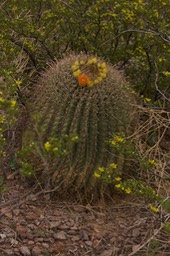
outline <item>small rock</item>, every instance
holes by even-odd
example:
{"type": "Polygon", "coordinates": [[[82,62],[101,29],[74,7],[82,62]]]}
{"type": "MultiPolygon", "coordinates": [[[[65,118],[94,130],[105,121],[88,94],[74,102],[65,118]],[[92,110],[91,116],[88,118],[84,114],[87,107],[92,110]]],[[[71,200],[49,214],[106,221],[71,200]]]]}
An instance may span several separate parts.
{"type": "Polygon", "coordinates": [[[13,212],[14,215],[17,216],[20,214],[20,210],[18,209],[14,209],[13,212]]]}
{"type": "Polygon", "coordinates": [[[30,245],[34,245],[35,244],[34,241],[30,240],[30,242],[29,240],[27,244],[30,245]]]}
{"type": "Polygon", "coordinates": [[[53,235],[56,240],[66,240],[67,239],[66,234],[64,231],[59,231],[61,232],[58,232],[53,235]]]}
{"type": "Polygon", "coordinates": [[[42,245],[45,249],[49,249],[49,244],[45,243],[42,243],[42,245]]]}
{"type": "Polygon", "coordinates": [[[58,221],[53,221],[51,223],[50,221],[50,226],[51,230],[53,228],[59,227],[58,226],[62,223],[58,221]]]}
{"type": "Polygon", "coordinates": [[[81,240],[80,239],[80,237],[79,236],[75,236],[70,239],[74,242],[81,240]]]}
{"type": "Polygon", "coordinates": [[[85,241],[85,243],[86,245],[91,247],[92,245],[92,241],[85,241]]]}
{"type": "Polygon", "coordinates": [[[82,240],[87,241],[89,240],[89,237],[86,231],[82,230],[81,233],[82,240]]]}
{"type": "Polygon", "coordinates": [[[35,243],[39,242],[43,242],[45,240],[43,238],[37,237],[39,238],[35,238],[34,241],[35,243]]]}
{"type": "Polygon", "coordinates": [[[5,235],[7,234],[2,234],[4,233],[0,234],[0,238],[4,240],[7,236],[5,235]]]}
{"type": "Polygon", "coordinates": [[[65,224],[61,225],[57,228],[61,230],[65,230],[69,229],[69,226],[65,224]]]}
{"type": "Polygon", "coordinates": [[[74,226],[71,227],[71,230],[78,230],[78,227],[74,225],[74,226]]]}
{"type": "Polygon", "coordinates": [[[16,228],[16,232],[17,232],[19,237],[23,239],[24,237],[25,239],[27,230],[25,226],[18,225],[16,228]]]}
{"type": "Polygon", "coordinates": [[[67,233],[70,235],[76,235],[77,233],[77,231],[73,230],[69,230],[67,233]]]}
{"type": "Polygon", "coordinates": [[[27,256],[31,255],[31,253],[27,246],[21,246],[19,249],[22,255],[27,256]]]}
{"type": "Polygon", "coordinates": [[[26,238],[30,240],[33,240],[34,236],[32,233],[26,233],[26,238]]]}
{"type": "Polygon", "coordinates": [[[41,255],[41,251],[40,247],[36,246],[35,247],[34,246],[32,250],[32,254],[33,256],[37,256],[41,255]]]}

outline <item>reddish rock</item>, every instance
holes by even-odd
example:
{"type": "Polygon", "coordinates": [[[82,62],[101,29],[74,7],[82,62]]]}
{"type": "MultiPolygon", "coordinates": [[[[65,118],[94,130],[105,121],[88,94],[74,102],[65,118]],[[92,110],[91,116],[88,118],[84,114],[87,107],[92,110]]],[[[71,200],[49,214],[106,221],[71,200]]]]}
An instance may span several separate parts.
{"type": "Polygon", "coordinates": [[[53,235],[56,240],[66,240],[67,238],[66,233],[63,231],[59,231],[61,232],[58,232],[53,235]]]}
{"type": "Polygon", "coordinates": [[[26,238],[27,234],[27,228],[24,226],[19,225],[16,227],[16,231],[19,237],[23,239],[26,238]]]}
{"type": "Polygon", "coordinates": [[[32,256],[37,256],[41,255],[41,250],[39,246],[34,246],[32,249],[32,256]]]}

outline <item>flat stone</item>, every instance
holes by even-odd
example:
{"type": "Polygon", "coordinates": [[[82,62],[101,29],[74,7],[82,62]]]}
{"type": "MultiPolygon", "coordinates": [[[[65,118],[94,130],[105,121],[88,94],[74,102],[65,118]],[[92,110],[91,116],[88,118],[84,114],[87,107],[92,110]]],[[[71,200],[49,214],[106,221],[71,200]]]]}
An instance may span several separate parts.
{"type": "Polygon", "coordinates": [[[31,254],[31,253],[28,247],[26,246],[22,246],[19,248],[19,252],[20,251],[22,255],[26,256],[30,256],[31,254]]]}
{"type": "Polygon", "coordinates": [[[58,232],[53,235],[56,240],[66,240],[67,238],[66,233],[63,231],[59,231],[61,232],[58,232]]]}

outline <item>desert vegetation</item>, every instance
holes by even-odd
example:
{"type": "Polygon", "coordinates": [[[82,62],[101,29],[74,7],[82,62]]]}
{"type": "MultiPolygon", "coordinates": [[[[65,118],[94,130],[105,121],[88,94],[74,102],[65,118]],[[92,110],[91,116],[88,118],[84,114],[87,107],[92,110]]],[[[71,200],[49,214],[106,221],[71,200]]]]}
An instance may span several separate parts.
{"type": "MultiPolygon", "coordinates": [[[[130,1],[102,0],[91,1],[71,0],[29,0],[3,0],[0,4],[0,54],[1,58],[0,81],[0,166],[1,170],[0,183],[1,193],[5,193],[5,180],[7,172],[15,172],[27,181],[37,183],[40,190],[46,190],[76,198],[82,202],[103,202],[114,198],[114,194],[131,195],[145,200],[152,211],[158,213],[161,207],[169,214],[170,148],[170,72],[169,68],[170,50],[169,20],[170,12],[170,5],[168,0],[153,0],[149,1],[139,0],[130,1]]],[[[168,231],[169,222],[166,226],[168,231]]]]}

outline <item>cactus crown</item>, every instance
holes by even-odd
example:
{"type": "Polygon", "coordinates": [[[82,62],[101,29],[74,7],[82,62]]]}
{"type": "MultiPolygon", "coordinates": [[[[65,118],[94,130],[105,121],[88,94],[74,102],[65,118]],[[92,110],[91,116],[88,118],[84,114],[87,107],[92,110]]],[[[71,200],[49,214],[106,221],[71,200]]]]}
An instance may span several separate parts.
{"type": "Polygon", "coordinates": [[[72,66],[73,74],[76,79],[77,77],[78,82],[80,86],[86,86],[91,87],[96,84],[101,82],[106,76],[107,72],[106,63],[100,61],[95,57],[92,58],[86,59],[76,60],[72,66]]]}

